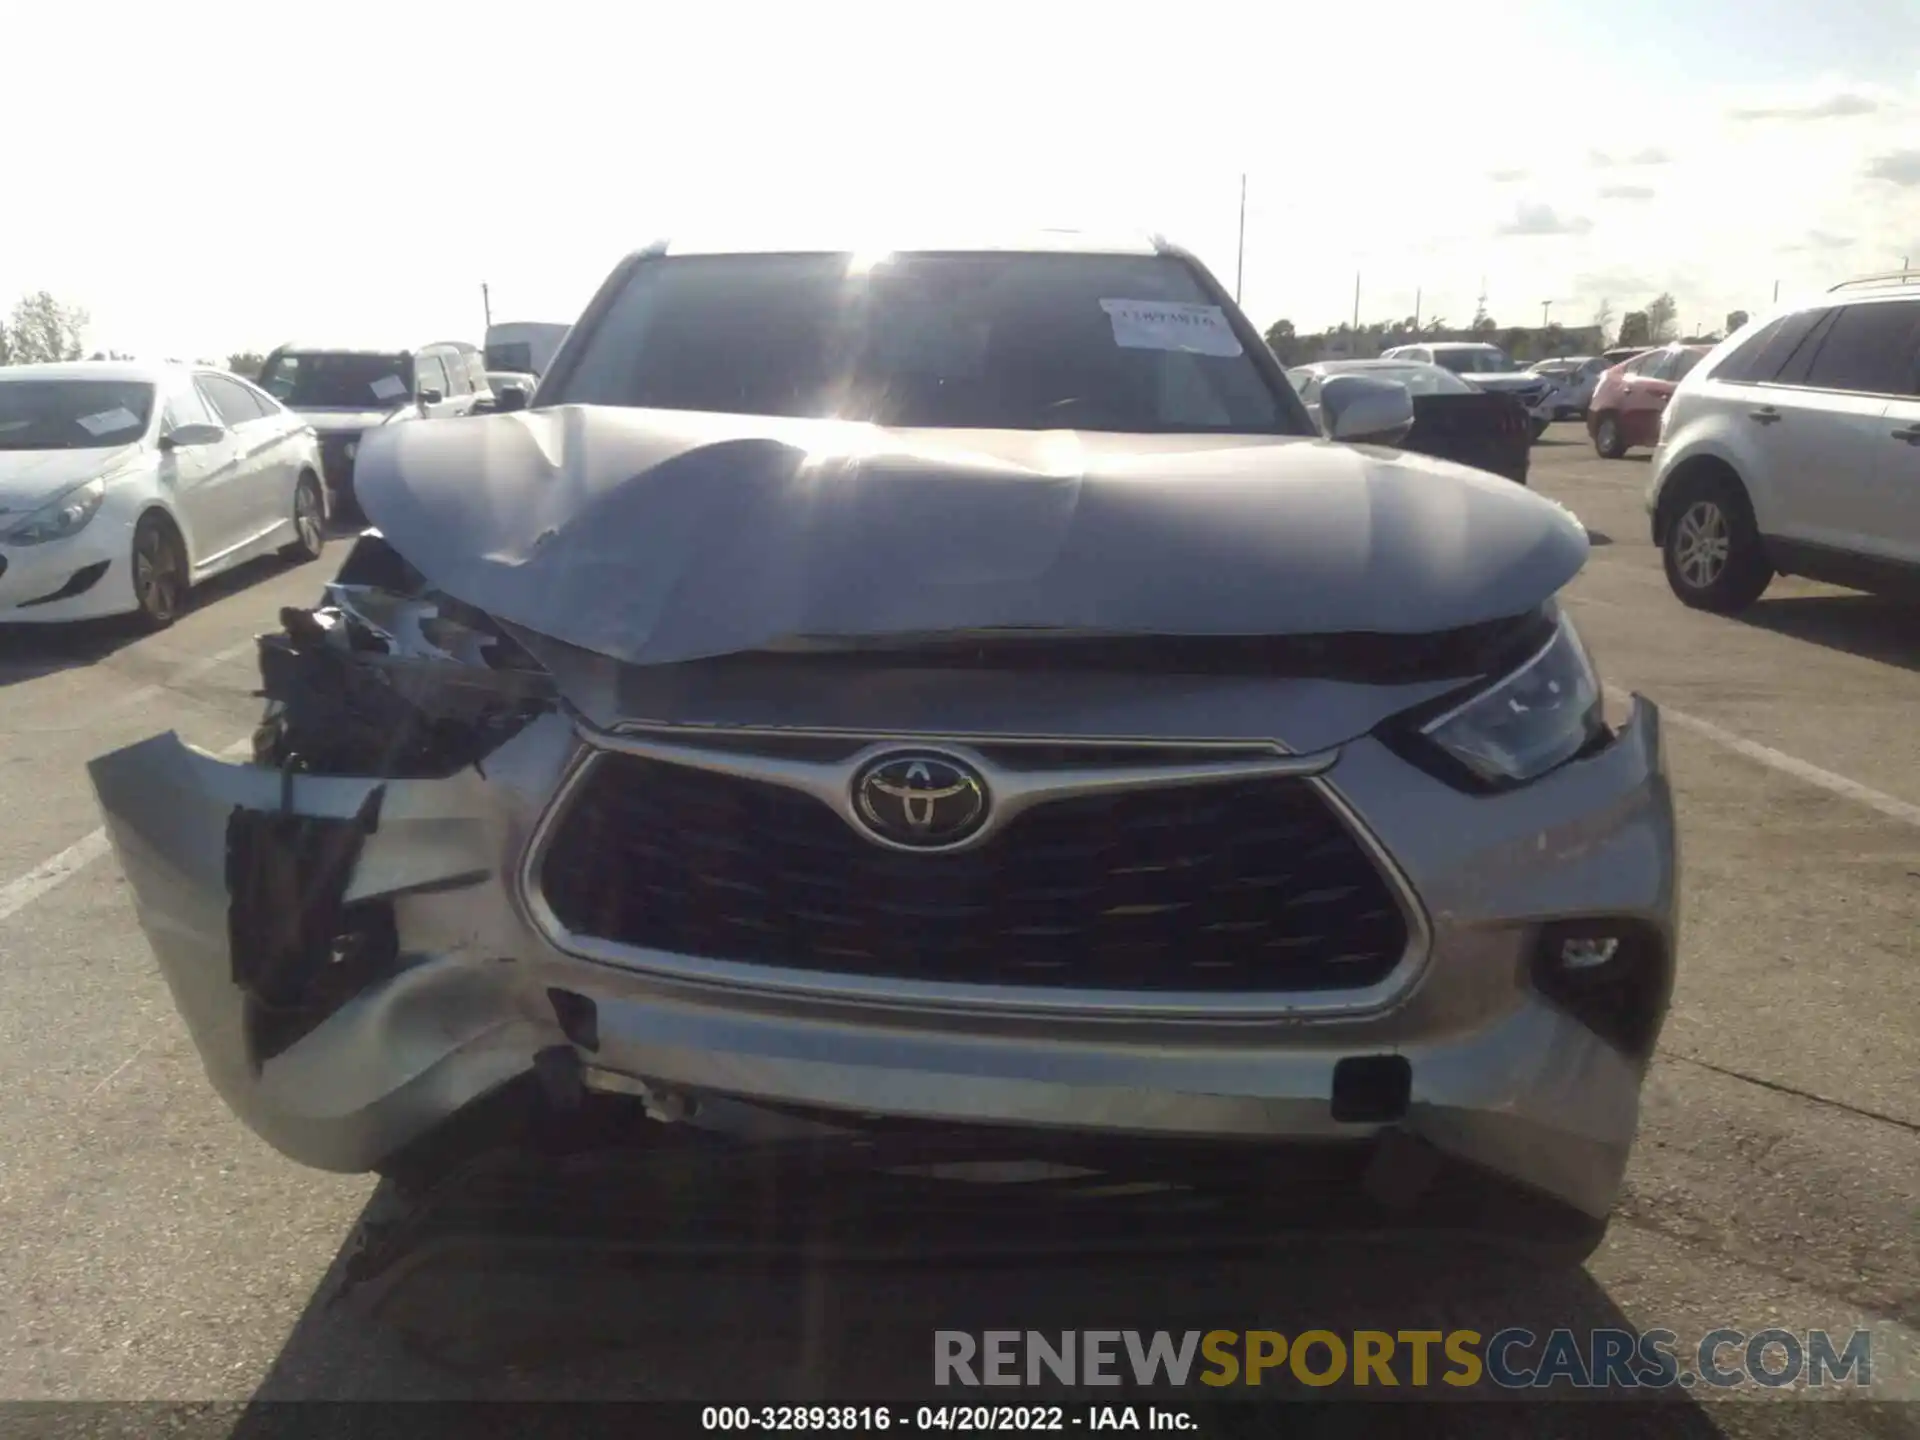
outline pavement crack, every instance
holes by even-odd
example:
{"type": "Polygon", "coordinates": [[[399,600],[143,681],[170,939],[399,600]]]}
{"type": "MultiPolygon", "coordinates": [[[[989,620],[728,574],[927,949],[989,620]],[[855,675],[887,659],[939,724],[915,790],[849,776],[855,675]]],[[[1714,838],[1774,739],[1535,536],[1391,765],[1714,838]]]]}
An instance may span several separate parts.
{"type": "Polygon", "coordinates": [[[1785,1083],[1767,1079],[1679,1052],[1661,1051],[1662,1058],[1691,1064],[1715,1073],[1779,1093],[1790,1095],[1861,1117],[1897,1127],[1920,1135],[1920,1123],[1805,1090],[1785,1083]]]}

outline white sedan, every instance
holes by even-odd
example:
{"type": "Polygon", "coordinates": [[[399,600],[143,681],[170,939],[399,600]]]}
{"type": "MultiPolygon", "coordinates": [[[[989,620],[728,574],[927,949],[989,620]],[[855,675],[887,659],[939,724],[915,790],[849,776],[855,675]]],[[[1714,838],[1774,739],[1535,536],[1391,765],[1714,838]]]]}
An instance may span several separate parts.
{"type": "Polygon", "coordinates": [[[307,424],[258,388],[226,372],[175,365],[77,362],[0,368],[0,623],[55,622],[130,614],[144,628],[164,628],[180,613],[193,584],[274,551],[298,562],[318,558],[325,544],[326,510],[316,438],[307,424]]]}

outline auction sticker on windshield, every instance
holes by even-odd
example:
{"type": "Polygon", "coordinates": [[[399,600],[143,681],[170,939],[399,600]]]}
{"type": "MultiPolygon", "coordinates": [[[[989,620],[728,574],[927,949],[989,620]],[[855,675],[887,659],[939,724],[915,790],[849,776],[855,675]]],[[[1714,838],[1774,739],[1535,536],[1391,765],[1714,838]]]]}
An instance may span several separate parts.
{"type": "Polygon", "coordinates": [[[371,383],[370,387],[376,398],[383,400],[395,398],[406,393],[407,387],[405,382],[396,376],[388,375],[379,378],[371,383]]]}
{"type": "Polygon", "coordinates": [[[124,407],[117,407],[110,410],[90,415],[79,417],[77,423],[91,435],[97,436],[135,427],[139,424],[138,417],[124,407]]]}
{"type": "Polygon", "coordinates": [[[1115,341],[1121,348],[1175,351],[1222,357],[1238,357],[1244,352],[1221,307],[1202,304],[1103,298],[1100,303],[1112,323],[1115,341]]]}

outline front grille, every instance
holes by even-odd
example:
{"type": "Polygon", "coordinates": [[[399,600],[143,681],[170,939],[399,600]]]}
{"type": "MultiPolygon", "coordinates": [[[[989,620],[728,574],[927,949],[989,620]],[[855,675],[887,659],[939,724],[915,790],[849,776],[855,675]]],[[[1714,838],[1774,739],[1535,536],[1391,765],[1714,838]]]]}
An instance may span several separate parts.
{"type": "Polygon", "coordinates": [[[1265,992],[1342,989],[1374,984],[1394,969],[1408,942],[1405,919],[1381,871],[1313,785],[1295,778],[1245,780],[1052,801],[1023,813],[976,850],[943,855],[904,854],[874,845],[818,800],[787,787],[608,753],[584,776],[542,862],[540,880],[548,906],[569,932],[633,946],[803,970],[939,982],[1148,991],[1265,992]]]}

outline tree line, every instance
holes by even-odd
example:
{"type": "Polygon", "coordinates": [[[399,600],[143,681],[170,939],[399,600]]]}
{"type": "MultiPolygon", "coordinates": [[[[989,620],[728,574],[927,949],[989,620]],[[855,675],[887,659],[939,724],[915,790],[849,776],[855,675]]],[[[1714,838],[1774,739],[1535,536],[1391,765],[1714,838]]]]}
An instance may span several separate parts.
{"type": "Polygon", "coordinates": [[[1356,327],[1347,322],[1316,332],[1300,334],[1291,320],[1282,318],[1266,329],[1265,340],[1284,365],[1305,364],[1330,353],[1351,355],[1379,353],[1390,347],[1425,342],[1467,342],[1495,344],[1515,360],[1534,361],[1577,354],[1597,334],[1595,351],[1628,346],[1648,348],[1678,340],[1701,343],[1715,342],[1748,322],[1748,313],[1737,309],[1726,316],[1726,328],[1720,334],[1680,336],[1677,320],[1678,306],[1672,294],[1662,292],[1642,308],[1620,315],[1617,325],[1611,302],[1603,300],[1587,327],[1570,329],[1555,322],[1538,329],[1503,327],[1481,306],[1465,327],[1451,325],[1445,318],[1406,317],[1396,321],[1378,321],[1356,327]]]}
{"type": "MultiPolygon", "coordinates": [[[[61,302],[51,293],[42,289],[18,299],[8,319],[0,324],[0,366],[75,361],[86,358],[97,360],[130,360],[136,357],[116,351],[96,351],[89,357],[84,346],[90,317],[86,309],[61,302]]],[[[236,352],[227,356],[224,362],[210,361],[201,363],[220,364],[233,373],[256,379],[266,357],[254,352],[236,352]]]]}

